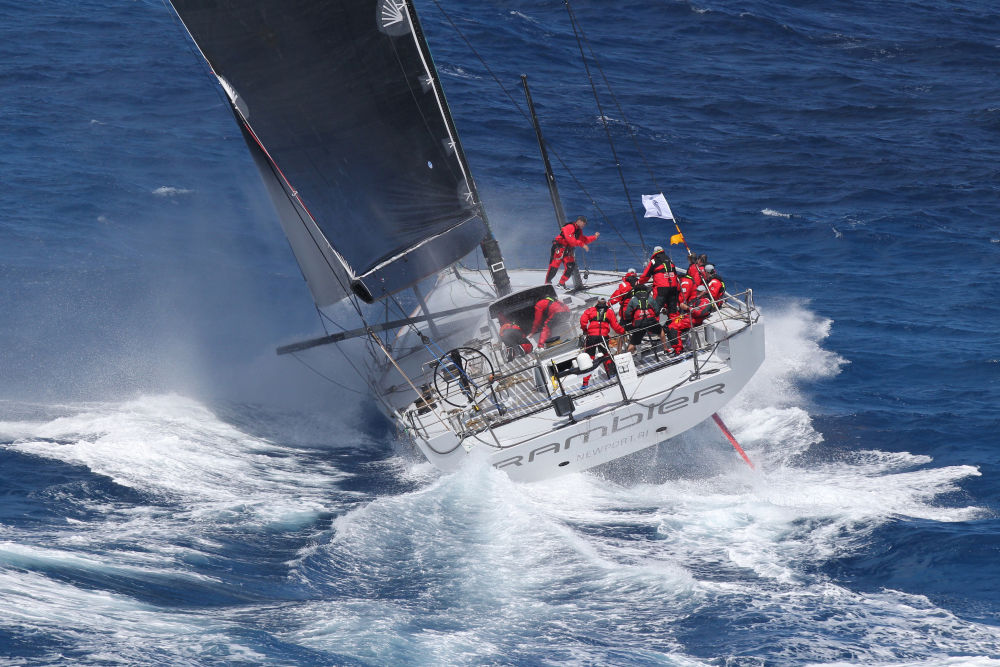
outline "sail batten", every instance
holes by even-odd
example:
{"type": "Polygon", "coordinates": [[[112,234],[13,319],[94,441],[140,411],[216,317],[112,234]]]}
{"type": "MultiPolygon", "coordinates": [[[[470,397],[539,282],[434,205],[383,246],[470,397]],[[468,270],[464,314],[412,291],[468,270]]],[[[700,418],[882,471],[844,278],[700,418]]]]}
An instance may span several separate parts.
{"type": "Polygon", "coordinates": [[[302,0],[173,0],[172,4],[226,92],[229,101],[282,220],[283,227],[317,304],[326,306],[353,291],[367,300],[378,299],[407,287],[461,259],[488,236],[438,78],[412,8],[400,0],[336,0],[320,3],[302,0]]]}

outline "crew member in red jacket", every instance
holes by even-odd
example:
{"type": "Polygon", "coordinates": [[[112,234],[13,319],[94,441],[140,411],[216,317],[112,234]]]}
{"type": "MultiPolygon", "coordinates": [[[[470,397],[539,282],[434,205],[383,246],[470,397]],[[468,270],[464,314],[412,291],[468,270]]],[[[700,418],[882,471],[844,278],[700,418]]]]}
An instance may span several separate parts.
{"type": "Polygon", "coordinates": [[[686,274],[679,276],[679,289],[678,302],[679,304],[687,302],[694,295],[696,288],[695,283],[691,276],[686,274]]]}
{"type": "Polygon", "coordinates": [[[679,283],[675,267],[661,246],[656,246],[643,274],[639,277],[638,284],[644,284],[652,278],[657,311],[658,312],[666,307],[668,315],[677,312],[679,283]]]}
{"type": "Polygon", "coordinates": [[[511,361],[516,357],[525,355],[531,353],[533,348],[531,342],[525,335],[521,327],[509,320],[505,315],[501,314],[497,317],[501,324],[499,334],[500,340],[505,344],[505,357],[507,361],[511,361]]]}
{"type": "Polygon", "coordinates": [[[688,274],[694,282],[696,287],[699,285],[704,283],[705,274],[704,269],[707,263],[707,255],[698,255],[691,253],[688,257],[690,264],[688,270],[688,274]]]}
{"type": "MultiPolygon", "coordinates": [[[[579,323],[585,335],[585,343],[584,350],[593,360],[599,352],[606,355],[610,355],[607,343],[608,334],[613,330],[620,335],[625,333],[624,329],[619,323],[614,313],[604,297],[600,297],[596,305],[584,310],[579,323]]],[[[609,358],[604,364],[605,370],[609,377],[614,373],[613,362],[609,358]]],[[[583,387],[588,386],[591,375],[583,377],[583,387]]]]}
{"type": "Polygon", "coordinates": [[[680,312],[670,318],[670,322],[667,328],[667,335],[674,352],[679,355],[683,350],[683,340],[681,334],[693,327],[701,325],[712,312],[712,303],[707,294],[707,288],[703,285],[699,285],[695,295],[685,303],[679,306],[680,312]]]}
{"type": "Polygon", "coordinates": [[[706,276],[706,284],[709,294],[713,300],[717,302],[723,300],[725,293],[725,284],[716,271],[714,265],[708,264],[704,267],[706,276]]]}
{"type": "Polygon", "coordinates": [[[565,264],[565,270],[559,282],[560,286],[565,288],[568,281],[576,267],[574,249],[579,247],[588,252],[589,244],[597,240],[601,234],[598,232],[591,236],[584,235],[582,231],[587,222],[586,216],[579,216],[576,220],[563,226],[560,232],[553,241],[551,250],[550,261],[544,283],[549,283],[558,271],[560,264],[565,264]]]}
{"type": "Polygon", "coordinates": [[[543,348],[551,336],[553,330],[568,319],[570,310],[565,304],[552,297],[545,297],[537,301],[534,307],[534,318],[530,336],[540,331],[538,348],[543,348]]]}
{"type": "Polygon", "coordinates": [[[658,335],[664,350],[668,350],[663,328],[659,321],[659,315],[645,285],[639,285],[634,290],[633,295],[625,312],[623,319],[624,326],[629,330],[630,334],[628,352],[634,352],[636,348],[642,341],[644,337],[658,335]]]}
{"type": "Polygon", "coordinates": [[[611,296],[608,302],[610,305],[619,304],[618,314],[620,320],[628,305],[629,299],[631,298],[632,292],[638,281],[638,277],[635,269],[630,268],[615,291],[611,296]]]}

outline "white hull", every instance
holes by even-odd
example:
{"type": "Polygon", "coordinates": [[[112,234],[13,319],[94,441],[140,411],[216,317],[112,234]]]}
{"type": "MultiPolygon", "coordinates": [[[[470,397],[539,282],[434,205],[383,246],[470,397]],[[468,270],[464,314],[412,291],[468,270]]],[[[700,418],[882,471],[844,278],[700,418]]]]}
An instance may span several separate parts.
{"type": "MultiPolygon", "coordinates": [[[[417,411],[414,391],[400,391],[401,370],[419,387],[415,378],[426,377],[429,354],[413,346],[413,354],[405,354],[413,334],[402,333],[393,346],[402,368],[386,367],[382,380],[384,387],[396,387],[386,397],[393,410],[392,418],[433,465],[445,471],[456,470],[472,456],[506,472],[513,480],[529,482],[582,471],[668,440],[700,423],[722,408],[748,382],[764,360],[764,328],[748,298],[748,311],[738,317],[727,316],[728,308],[714,314],[694,337],[696,349],[668,362],[667,357],[638,359],[627,353],[616,358],[621,370],[617,379],[607,379],[602,370],[594,371],[592,384],[585,390],[578,374],[563,377],[560,389],[540,372],[551,363],[574,358],[578,351],[572,342],[520,363],[521,375],[509,374],[510,387],[497,383],[477,401],[478,406],[464,409],[438,399],[430,399],[417,411]],[[564,392],[574,402],[573,416],[559,416],[551,400],[564,392]],[[543,379],[532,382],[531,372],[543,379]],[[629,373],[628,365],[639,367],[629,373]]],[[[467,345],[474,332],[489,339],[487,314],[481,310],[437,323],[440,350],[467,345]]],[[[456,304],[457,281],[446,281],[427,297],[431,312],[456,304]]],[[[605,286],[562,298],[579,309],[597,294],[609,294],[614,287],[605,286]]],[[[539,272],[525,271],[511,273],[524,285],[539,284],[539,272]]],[[[491,377],[505,375],[504,363],[495,355],[491,377]]],[[[591,282],[600,282],[615,275],[591,274],[591,282]]],[[[481,337],[477,343],[487,354],[491,345],[481,337]]]]}

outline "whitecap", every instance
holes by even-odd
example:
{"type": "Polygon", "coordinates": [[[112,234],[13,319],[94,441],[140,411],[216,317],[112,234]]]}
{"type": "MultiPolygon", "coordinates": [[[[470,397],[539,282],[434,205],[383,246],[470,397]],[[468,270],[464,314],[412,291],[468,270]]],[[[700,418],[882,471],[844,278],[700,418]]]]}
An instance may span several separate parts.
{"type": "Polygon", "coordinates": [[[152,191],[152,194],[162,197],[170,197],[189,194],[193,192],[193,190],[182,188],[167,186],[162,186],[152,191]]]}

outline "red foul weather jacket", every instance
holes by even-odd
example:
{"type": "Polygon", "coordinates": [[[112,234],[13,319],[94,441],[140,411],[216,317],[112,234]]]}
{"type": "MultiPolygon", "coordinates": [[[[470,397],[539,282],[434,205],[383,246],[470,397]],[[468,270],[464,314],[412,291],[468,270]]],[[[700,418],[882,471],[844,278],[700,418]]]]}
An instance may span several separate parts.
{"type": "Polygon", "coordinates": [[[562,312],[569,312],[569,308],[561,302],[550,297],[546,297],[537,301],[534,307],[534,311],[535,315],[530,335],[533,335],[541,330],[544,324],[548,323],[555,314],[562,312]]]}
{"type": "Polygon", "coordinates": [[[584,311],[580,320],[581,327],[588,336],[597,336],[606,337],[612,329],[619,334],[624,334],[625,330],[618,322],[613,310],[609,308],[598,309],[595,305],[584,311]]]}
{"type": "Polygon", "coordinates": [[[695,294],[696,286],[693,280],[690,276],[685,276],[680,279],[678,303],[685,303],[695,294]]]}
{"type": "Polygon", "coordinates": [[[689,266],[687,274],[693,280],[696,287],[702,283],[705,276],[703,267],[696,263],[694,263],[689,266]]]}
{"type": "Polygon", "coordinates": [[[587,236],[583,234],[581,229],[574,223],[569,223],[562,227],[561,231],[555,238],[553,242],[568,248],[579,247],[590,244],[597,239],[596,235],[592,236],[587,236]]]}
{"type": "Polygon", "coordinates": [[[658,253],[651,258],[644,271],[640,277],[638,283],[645,284],[651,277],[654,287],[678,287],[678,280],[673,263],[661,253],[658,253]]]}
{"type": "Polygon", "coordinates": [[[709,279],[707,285],[708,290],[712,297],[714,299],[718,301],[723,297],[725,290],[725,285],[721,278],[716,276],[709,279]]]}
{"type": "Polygon", "coordinates": [[[707,317],[711,314],[712,308],[712,303],[707,295],[696,295],[688,301],[689,310],[687,311],[691,319],[692,326],[698,326],[702,324],[707,317]]]}
{"type": "Polygon", "coordinates": [[[608,301],[609,304],[614,304],[621,303],[620,312],[624,312],[630,298],[633,289],[638,279],[634,274],[629,274],[624,277],[619,285],[608,301]]]}

